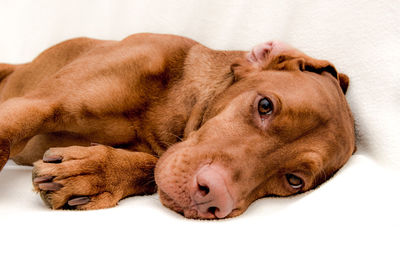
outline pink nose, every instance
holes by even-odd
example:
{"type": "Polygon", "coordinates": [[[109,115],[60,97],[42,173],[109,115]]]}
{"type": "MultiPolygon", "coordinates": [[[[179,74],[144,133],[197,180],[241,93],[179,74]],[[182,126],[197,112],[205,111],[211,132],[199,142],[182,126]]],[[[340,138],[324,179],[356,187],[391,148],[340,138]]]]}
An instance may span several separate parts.
{"type": "Polygon", "coordinates": [[[233,200],[229,192],[224,180],[225,173],[223,169],[214,165],[206,165],[199,170],[195,176],[193,188],[191,194],[192,199],[197,209],[199,216],[203,218],[224,218],[232,212],[234,204],[233,200]]]}

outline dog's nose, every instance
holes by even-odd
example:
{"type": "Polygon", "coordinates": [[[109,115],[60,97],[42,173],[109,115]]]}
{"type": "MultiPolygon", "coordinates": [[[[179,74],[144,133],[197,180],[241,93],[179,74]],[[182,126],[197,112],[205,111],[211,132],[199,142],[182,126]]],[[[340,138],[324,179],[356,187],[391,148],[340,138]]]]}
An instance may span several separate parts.
{"type": "Polygon", "coordinates": [[[232,212],[234,204],[233,200],[224,179],[224,174],[223,169],[212,165],[206,165],[199,170],[195,176],[193,189],[191,197],[200,217],[203,218],[224,218],[232,212]]]}

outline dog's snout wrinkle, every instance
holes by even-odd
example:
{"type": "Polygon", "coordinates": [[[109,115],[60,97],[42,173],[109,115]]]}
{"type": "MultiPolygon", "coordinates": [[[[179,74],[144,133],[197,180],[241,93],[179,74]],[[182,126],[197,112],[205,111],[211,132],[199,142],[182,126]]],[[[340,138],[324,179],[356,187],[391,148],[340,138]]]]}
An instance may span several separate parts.
{"type": "Polygon", "coordinates": [[[211,200],[207,200],[207,201],[196,203],[198,202],[194,202],[190,207],[193,207],[191,208],[196,207],[206,204],[207,204],[213,201],[211,200]]]}

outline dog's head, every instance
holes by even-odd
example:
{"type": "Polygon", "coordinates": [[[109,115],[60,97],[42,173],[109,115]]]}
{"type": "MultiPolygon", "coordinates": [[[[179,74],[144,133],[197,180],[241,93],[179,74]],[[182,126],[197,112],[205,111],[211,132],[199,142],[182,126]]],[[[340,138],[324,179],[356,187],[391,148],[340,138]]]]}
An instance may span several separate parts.
{"type": "Polygon", "coordinates": [[[185,140],[169,148],[160,159],[156,167],[155,176],[158,185],[160,198],[164,205],[190,218],[200,218],[211,219],[237,216],[244,212],[251,203],[257,199],[268,195],[287,196],[307,191],[329,179],[349,158],[355,149],[354,122],[344,96],[348,85],[348,77],[343,74],[338,74],[334,66],[327,61],[314,59],[287,45],[279,42],[269,42],[254,47],[242,61],[231,65],[234,83],[208,103],[199,128],[189,133],[185,140]]]}

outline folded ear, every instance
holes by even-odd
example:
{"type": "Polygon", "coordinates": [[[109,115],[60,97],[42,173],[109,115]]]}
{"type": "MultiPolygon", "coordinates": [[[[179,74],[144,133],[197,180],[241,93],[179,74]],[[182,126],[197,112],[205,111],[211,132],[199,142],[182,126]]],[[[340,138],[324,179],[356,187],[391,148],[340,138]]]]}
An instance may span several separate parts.
{"type": "Polygon", "coordinates": [[[329,73],[337,79],[342,90],[344,94],[346,94],[348,86],[349,86],[349,77],[346,75],[342,73],[338,73],[334,66],[328,61],[324,60],[318,60],[307,56],[305,68],[306,71],[309,71],[318,73],[327,72],[329,73]]]}
{"type": "Polygon", "coordinates": [[[341,73],[340,72],[338,76],[339,80],[340,86],[344,94],[346,94],[349,84],[349,77],[345,74],[341,73]]]}
{"type": "Polygon", "coordinates": [[[306,61],[305,67],[305,71],[315,72],[316,73],[320,74],[323,72],[327,72],[331,74],[334,78],[338,79],[338,74],[334,66],[328,61],[324,60],[320,60],[312,58],[307,56],[306,61]]]}
{"type": "Polygon", "coordinates": [[[271,41],[256,45],[246,55],[244,60],[236,62],[230,66],[234,77],[234,81],[239,80],[247,75],[248,73],[256,71],[274,70],[295,71],[308,71],[320,74],[323,72],[328,72],[337,80],[344,94],[346,93],[350,79],[344,74],[338,73],[334,66],[328,61],[315,59],[311,57],[283,42],[277,41],[271,41]]]}

